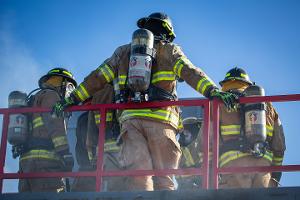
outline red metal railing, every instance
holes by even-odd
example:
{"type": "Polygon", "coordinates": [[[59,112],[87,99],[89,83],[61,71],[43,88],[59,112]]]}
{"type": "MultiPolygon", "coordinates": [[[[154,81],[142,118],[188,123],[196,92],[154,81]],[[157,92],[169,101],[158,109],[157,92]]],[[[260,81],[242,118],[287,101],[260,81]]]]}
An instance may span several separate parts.
{"type": "MultiPolygon", "coordinates": [[[[67,172],[39,173],[4,173],[5,158],[7,146],[7,135],[9,119],[9,114],[19,113],[42,112],[49,112],[51,109],[39,108],[6,109],[0,109],[0,112],[3,116],[3,126],[0,151],[0,189],[2,193],[3,181],[5,179],[43,178],[60,177],[96,177],[96,191],[101,191],[102,177],[107,176],[142,176],[149,175],[160,176],[172,174],[181,175],[201,175],[203,178],[203,182],[202,186],[205,190],[209,188],[209,150],[210,108],[211,102],[207,99],[201,99],[197,100],[187,100],[168,102],[149,102],[136,104],[132,103],[124,104],[103,104],[79,106],[74,106],[67,111],[75,111],[98,110],[101,114],[101,122],[99,130],[98,149],[98,154],[97,167],[95,171],[83,172],[67,172]],[[149,170],[135,170],[113,171],[104,171],[103,166],[103,152],[104,148],[106,112],[109,109],[135,109],[145,107],[150,108],[170,106],[172,105],[183,106],[203,106],[204,111],[203,138],[203,149],[198,149],[203,151],[203,162],[201,168],[177,169],[149,170]]],[[[213,104],[213,128],[214,130],[213,141],[212,180],[213,188],[218,188],[218,174],[242,172],[289,171],[300,171],[300,165],[294,165],[267,167],[244,167],[218,168],[218,158],[219,116],[218,114],[220,101],[214,99],[213,104]]],[[[240,99],[240,103],[249,103],[267,101],[279,102],[280,101],[300,101],[300,94],[293,95],[272,96],[262,97],[249,97],[240,99]]]]}
{"type": "MultiPolygon", "coordinates": [[[[300,165],[290,165],[280,166],[258,167],[238,167],[218,168],[219,149],[218,151],[219,143],[219,122],[219,109],[219,105],[221,102],[215,99],[213,102],[213,143],[214,141],[213,147],[212,176],[212,184],[213,188],[218,188],[218,174],[249,172],[263,172],[286,171],[300,171],[300,165]]],[[[300,94],[295,94],[291,95],[280,95],[276,96],[254,97],[240,98],[240,103],[245,103],[268,102],[279,102],[296,101],[300,101],[300,94]]]]}

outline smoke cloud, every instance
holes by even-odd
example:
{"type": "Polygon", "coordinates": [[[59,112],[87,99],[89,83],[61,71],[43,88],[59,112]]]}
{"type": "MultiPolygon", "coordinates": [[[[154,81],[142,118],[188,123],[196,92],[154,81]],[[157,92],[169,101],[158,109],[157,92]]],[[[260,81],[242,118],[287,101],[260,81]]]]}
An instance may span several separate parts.
{"type": "MultiPolygon", "coordinates": [[[[0,108],[6,108],[8,105],[8,96],[10,92],[14,90],[18,90],[23,91],[27,93],[33,89],[37,87],[37,81],[41,74],[38,63],[31,54],[30,49],[16,39],[12,33],[11,28],[12,24],[9,24],[10,20],[0,20],[0,85],[0,108]]],[[[11,155],[11,146],[8,144],[6,156],[5,172],[18,172],[18,159],[14,160],[11,155]]],[[[8,192],[17,192],[17,180],[5,180],[3,191],[8,192]]],[[[2,122],[3,118],[1,114],[0,119],[0,128],[1,132],[0,135],[2,135],[2,122]]]]}

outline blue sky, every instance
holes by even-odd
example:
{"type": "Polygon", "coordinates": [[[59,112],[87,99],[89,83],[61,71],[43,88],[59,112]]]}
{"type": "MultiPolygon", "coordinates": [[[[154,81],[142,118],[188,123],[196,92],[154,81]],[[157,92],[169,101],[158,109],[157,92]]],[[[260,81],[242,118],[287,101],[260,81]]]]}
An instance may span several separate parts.
{"type": "MultiPolygon", "coordinates": [[[[37,87],[38,78],[47,72],[50,68],[62,66],[71,70],[79,83],[91,71],[101,64],[104,59],[110,56],[119,45],[130,42],[132,32],[136,29],[136,20],[155,11],[165,11],[172,19],[177,37],[174,42],[180,45],[187,56],[194,64],[202,69],[217,83],[223,79],[225,73],[234,66],[243,67],[249,74],[251,79],[264,87],[268,95],[299,93],[300,87],[299,73],[300,41],[300,2],[296,0],[220,0],[150,1],[143,0],[119,1],[113,0],[109,1],[47,0],[42,1],[34,0],[21,1],[7,0],[0,0],[0,68],[2,72],[0,76],[0,107],[7,107],[7,96],[9,91],[18,89],[28,92],[37,87]]],[[[300,136],[297,132],[298,114],[300,103],[275,103],[286,132],[287,151],[284,164],[295,164],[300,163],[300,158],[296,151],[300,136]]],[[[282,186],[300,185],[300,177],[294,173],[284,173],[282,180],[282,186]]],[[[185,84],[181,84],[178,88],[179,97],[196,97],[200,96],[185,84]]],[[[8,168],[15,169],[12,163],[8,168]]]]}

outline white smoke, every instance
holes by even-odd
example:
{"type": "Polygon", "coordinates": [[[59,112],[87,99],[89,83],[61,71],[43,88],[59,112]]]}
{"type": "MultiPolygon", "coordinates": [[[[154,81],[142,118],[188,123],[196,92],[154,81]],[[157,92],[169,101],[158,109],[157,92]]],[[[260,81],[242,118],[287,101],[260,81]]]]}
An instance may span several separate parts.
{"type": "MultiPolygon", "coordinates": [[[[41,74],[38,63],[31,54],[30,49],[25,45],[16,39],[12,33],[11,29],[11,25],[9,20],[1,20],[0,23],[0,108],[6,108],[8,105],[8,96],[10,92],[14,90],[18,90],[23,91],[27,93],[33,89],[37,87],[37,81],[41,74]]],[[[6,157],[5,172],[18,172],[18,160],[12,159],[11,152],[10,153],[11,147],[8,143],[6,157]]],[[[17,180],[5,180],[3,191],[8,192],[17,192],[17,180]]],[[[1,115],[0,120],[0,128],[1,132],[0,135],[2,135],[2,122],[3,118],[1,115]]]]}
{"type": "Polygon", "coordinates": [[[19,42],[15,40],[9,30],[0,29],[0,67],[1,71],[0,76],[0,96],[1,94],[0,103],[0,107],[7,107],[7,98],[9,93],[13,90],[19,90],[23,91],[28,92],[38,85],[36,83],[40,75],[38,64],[35,60],[31,55],[30,50],[26,46],[19,42]]]}

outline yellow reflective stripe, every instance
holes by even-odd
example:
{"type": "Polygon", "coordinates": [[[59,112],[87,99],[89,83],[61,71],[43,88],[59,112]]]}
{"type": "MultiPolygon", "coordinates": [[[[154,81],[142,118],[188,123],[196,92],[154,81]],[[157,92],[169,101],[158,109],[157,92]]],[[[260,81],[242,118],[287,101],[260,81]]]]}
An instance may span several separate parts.
{"type": "Polygon", "coordinates": [[[52,138],[52,142],[53,142],[55,148],[59,147],[60,146],[67,145],[68,143],[66,136],[59,136],[52,138]]]}
{"type": "Polygon", "coordinates": [[[88,157],[91,162],[93,158],[93,154],[91,150],[90,152],[88,149],[88,157]]]}
{"type": "Polygon", "coordinates": [[[273,159],[273,164],[279,166],[277,165],[282,165],[283,159],[283,157],[278,157],[274,156],[273,159]]]}
{"type": "Polygon", "coordinates": [[[86,98],[88,98],[90,96],[87,91],[85,87],[81,84],[79,85],[81,86],[79,86],[83,93],[86,98]]]}
{"type": "Polygon", "coordinates": [[[183,67],[185,63],[184,63],[183,59],[178,59],[175,64],[173,68],[173,70],[177,76],[178,75],[180,78],[181,76],[181,72],[183,67]]]}
{"type": "Polygon", "coordinates": [[[111,82],[115,77],[114,74],[109,65],[105,64],[102,64],[99,68],[98,66],[98,71],[99,69],[104,76],[107,82],[111,82]]]}
{"type": "Polygon", "coordinates": [[[184,147],[182,148],[181,148],[183,155],[185,159],[185,165],[188,167],[194,166],[195,164],[194,159],[193,159],[191,154],[188,148],[184,147]]]}
{"type": "Polygon", "coordinates": [[[42,118],[43,117],[39,117],[35,118],[32,122],[33,122],[33,128],[37,128],[43,125],[44,125],[42,118]]]}
{"type": "Polygon", "coordinates": [[[160,81],[171,80],[171,81],[176,79],[176,76],[173,71],[159,71],[161,72],[154,73],[152,76],[151,84],[152,83],[156,83],[160,81]]]}
{"type": "Polygon", "coordinates": [[[80,84],[74,91],[76,95],[80,98],[81,101],[83,101],[89,98],[90,96],[87,91],[85,87],[84,88],[83,84],[80,84]]]}
{"type": "Polygon", "coordinates": [[[29,159],[38,159],[42,158],[45,159],[58,160],[59,162],[60,158],[52,151],[44,150],[32,150],[24,154],[20,157],[20,161],[26,160],[29,159]]]}
{"type": "Polygon", "coordinates": [[[267,136],[272,137],[273,135],[274,127],[269,125],[266,125],[266,128],[267,136]]]}
{"type": "Polygon", "coordinates": [[[283,157],[278,157],[275,156],[274,155],[273,160],[278,161],[283,161],[283,157]]]}
{"type": "Polygon", "coordinates": [[[184,127],[183,126],[183,122],[182,118],[179,118],[178,127],[178,129],[183,129],[184,127]]]}
{"type": "Polygon", "coordinates": [[[74,76],[70,73],[66,71],[62,71],[62,73],[68,75],[69,77],[73,77],[74,76]]]}
{"type": "Polygon", "coordinates": [[[120,118],[120,122],[122,122],[130,118],[131,117],[143,117],[157,119],[169,122],[172,123],[177,129],[179,122],[179,118],[177,112],[176,114],[170,111],[162,110],[157,110],[153,111],[149,109],[130,109],[128,110],[124,110],[120,118]]]}
{"type": "Polygon", "coordinates": [[[246,74],[241,73],[240,76],[246,79],[249,79],[249,76],[246,74]]]}
{"type": "MultiPolygon", "coordinates": [[[[246,156],[251,156],[253,155],[249,153],[245,153],[238,151],[229,151],[222,154],[219,160],[219,166],[222,167],[229,162],[246,156]]],[[[265,155],[262,157],[264,158],[271,162],[272,162],[273,157],[273,153],[269,151],[266,151],[265,155]]]]}
{"type": "Polygon", "coordinates": [[[168,29],[169,33],[169,35],[173,35],[174,34],[171,27],[168,22],[169,21],[163,20],[162,26],[168,29]]]}
{"type": "Polygon", "coordinates": [[[220,126],[221,134],[224,135],[236,135],[240,134],[240,130],[241,126],[239,125],[222,125],[220,126]]]}
{"type": "Polygon", "coordinates": [[[121,149],[120,148],[117,144],[115,140],[111,140],[104,143],[104,152],[117,152],[121,149]]]}
{"type": "MultiPolygon", "coordinates": [[[[112,112],[108,112],[107,114],[106,112],[106,122],[108,122],[112,121],[113,117],[113,113],[112,112]]],[[[101,114],[95,114],[95,122],[96,124],[100,124],[101,120],[101,114]]]]}
{"type": "Polygon", "coordinates": [[[119,75],[118,77],[119,81],[118,79],[119,83],[119,85],[125,85],[126,83],[127,76],[125,75],[119,75]]]}
{"type": "Polygon", "coordinates": [[[213,85],[207,78],[203,77],[202,80],[201,78],[197,84],[196,90],[200,92],[202,94],[204,94],[207,88],[208,87],[213,85]]]}
{"type": "Polygon", "coordinates": [[[49,72],[49,73],[56,72],[60,72],[60,70],[58,70],[54,69],[49,72]]]}

